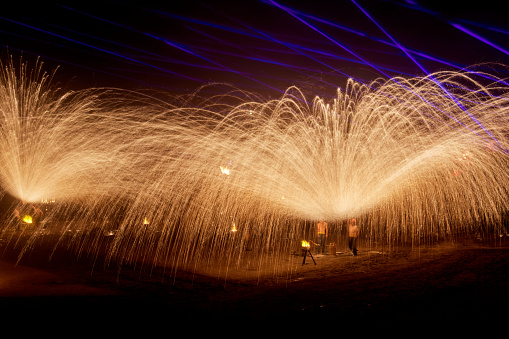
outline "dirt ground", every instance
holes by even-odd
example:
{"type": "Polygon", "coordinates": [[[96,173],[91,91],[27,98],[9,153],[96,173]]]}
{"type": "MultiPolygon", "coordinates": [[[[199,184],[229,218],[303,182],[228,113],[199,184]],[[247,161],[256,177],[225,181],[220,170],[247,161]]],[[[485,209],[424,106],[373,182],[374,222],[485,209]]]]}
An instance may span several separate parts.
{"type": "Polygon", "coordinates": [[[411,328],[416,334],[427,331],[444,333],[444,325],[455,333],[459,330],[469,331],[474,328],[507,332],[509,292],[509,239],[480,242],[473,241],[414,246],[404,246],[385,249],[360,248],[359,255],[355,257],[339,249],[335,255],[314,255],[303,262],[303,256],[296,254],[279,263],[281,268],[275,273],[272,266],[246,267],[228,271],[221,267],[210,268],[207,275],[179,272],[169,275],[155,269],[149,273],[143,269],[123,267],[121,271],[83,260],[65,254],[56,256],[50,261],[35,250],[26,255],[17,264],[14,256],[4,251],[0,261],[0,306],[3,320],[36,320],[45,323],[72,324],[88,328],[107,324],[107,328],[128,328],[133,325],[179,327],[192,321],[195,325],[185,327],[196,333],[214,327],[232,332],[236,325],[243,325],[244,334],[277,329],[287,334],[294,330],[307,331],[308,335],[322,335],[323,329],[335,330],[338,335],[349,329],[354,329],[360,334],[371,332],[403,333],[403,328],[411,328]]]}

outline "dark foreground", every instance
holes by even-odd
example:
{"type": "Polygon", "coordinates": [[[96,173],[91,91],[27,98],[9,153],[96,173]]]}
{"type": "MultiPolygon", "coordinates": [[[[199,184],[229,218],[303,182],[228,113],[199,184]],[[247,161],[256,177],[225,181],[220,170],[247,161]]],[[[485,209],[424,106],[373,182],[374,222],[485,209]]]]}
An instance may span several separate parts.
{"type": "Polygon", "coordinates": [[[184,329],[186,335],[212,333],[248,335],[255,331],[308,336],[320,336],[332,332],[341,335],[352,329],[359,334],[378,333],[414,335],[428,331],[439,334],[446,330],[466,333],[474,329],[506,333],[509,319],[509,241],[497,241],[488,243],[448,244],[429,246],[396,248],[386,251],[364,250],[356,257],[340,252],[335,255],[315,256],[316,266],[311,259],[302,266],[302,257],[297,257],[286,273],[270,274],[260,278],[253,271],[232,273],[230,278],[181,273],[169,276],[155,270],[150,274],[142,269],[124,267],[122,271],[107,269],[97,263],[94,268],[89,261],[64,256],[53,258],[50,262],[32,253],[15,266],[15,258],[5,254],[0,262],[0,307],[4,323],[8,327],[17,322],[41,326],[36,328],[57,330],[66,326],[73,326],[75,335],[87,330],[117,333],[140,327],[147,329],[164,328],[168,334],[184,329]]]}

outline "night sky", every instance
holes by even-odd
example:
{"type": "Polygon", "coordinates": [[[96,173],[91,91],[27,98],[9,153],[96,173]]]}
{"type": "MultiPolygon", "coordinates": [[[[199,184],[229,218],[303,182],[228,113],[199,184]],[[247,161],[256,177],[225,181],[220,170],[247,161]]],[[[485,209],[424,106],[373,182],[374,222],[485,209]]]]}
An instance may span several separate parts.
{"type": "Polygon", "coordinates": [[[509,65],[509,24],[499,1],[480,1],[469,4],[464,1],[442,1],[322,0],[302,1],[280,0],[204,1],[116,1],[107,0],[99,2],[45,1],[38,5],[12,4],[0,11],[0,47],[4,64],[10,54],[17,62],[23,55],[23,60],[32,61],[40,56],[46,70],[51,71],[58,67],[56,80],[68,89],[109,86],[133,89],[155,88],[177,93],[190,93],[201,85],[213,82],[224,82],[271,97],[278,97],[290,86],[295,85],[320,95],[334,95],[337,87],[343,87],[348,78],[369,82],[379,77],[420,76],[430,72],[459,69],[481,63],[497,62],[509,65]]]}

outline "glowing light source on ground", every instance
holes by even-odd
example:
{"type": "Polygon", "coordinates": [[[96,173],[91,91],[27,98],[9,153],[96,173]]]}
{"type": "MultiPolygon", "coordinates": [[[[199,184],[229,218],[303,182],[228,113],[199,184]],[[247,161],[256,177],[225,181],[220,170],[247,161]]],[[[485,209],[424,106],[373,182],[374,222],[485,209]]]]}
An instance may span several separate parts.
{"type": "Polygon", "coordinates": [[[221,173],[226,175],[230,175],[230,170],[226,167],[220,166],[221,173]]]}

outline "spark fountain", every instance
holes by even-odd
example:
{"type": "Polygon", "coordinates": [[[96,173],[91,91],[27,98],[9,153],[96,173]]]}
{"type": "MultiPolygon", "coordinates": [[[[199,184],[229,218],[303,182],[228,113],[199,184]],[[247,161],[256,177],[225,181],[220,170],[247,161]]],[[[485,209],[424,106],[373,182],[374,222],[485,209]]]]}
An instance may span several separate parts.
{"type": "Polygon", "coordinates": [[[297,88],[289,88],[281,99],[263,102],[241,99],[239,103],[227,105],[219,98],[209,98],[201,104],[173,105],[140,92],[100,88],[71,93],[51,88],[50,77],[38,67],[32,72],[24,65],[17,74],[11,63],[3,67],[0,83],[0,159],[0,186],[3,191],[19,200],[18,208],[55,199],[42,222],[23,226],[10,212],[4,216],[0,234],[20,248],[20,257],[36,246],[47,229],[59,234],[52,241],[53,248],[65,248],[79,256],[104,254],[105,263],[159,265],[175,269],[197,269],[214,261],[233,268],[248,254],[258,262],[271,262],[276,268],[278,259],[299,248],[312,223],[321,218],[339,226],[347,218],[355,217],[361,221],[363,237],[371,242],[420,241],[464,234],[499,234],[504,227],[508,201],[508,87],[501,82],[481,80],[476,72],[441,72],[425,77],[378,80],[366,86],[351,80],[345,89],[338,89],[336,98],[328,101],[316,96],[310,103],[297,88]]]}

